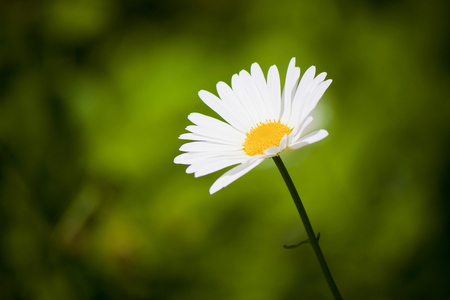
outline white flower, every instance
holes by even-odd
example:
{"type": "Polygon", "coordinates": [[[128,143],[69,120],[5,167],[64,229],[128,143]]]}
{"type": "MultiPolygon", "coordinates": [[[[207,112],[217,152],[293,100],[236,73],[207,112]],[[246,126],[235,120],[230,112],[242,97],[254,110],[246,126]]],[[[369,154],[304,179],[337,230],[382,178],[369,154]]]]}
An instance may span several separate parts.
{"type": "Polygon", "coordinates": [[[233,182],[261,163],[264,159],[277,156],[287,148],[298,149],[306,145],[314,143],[325,138],[329,133],[325,130],[321,129],[302,136],[305,129],[313,120],[311,113],[332,81],[325,79],[327,73],[321,73],[315,77],[315,67],[311,66],[304,74],[299,82],[301,68],[295,67],[295,58],[292,58],[288,67],[284,89],[282,95],[280,89],[280,79],[277,67],[273,65],[268,71],[267,82],[259,65],[255,62],[251,67],[251,74],[244,70],[232,77],[232,89],[224,82],[217,83],[217,91],[220,98],[207,91],[201,90],[199,96],[203,102],[223,118],[226,122],[198,113],[191,113],[187,118],[195,124],[185,127],[190,133],[183,134],[178,138],[192,141],[181,146],[179,150],[186,152],[177,156],[173,162],[188,165],[186,173],[194,173],[195,177],[203,176],[233,165],[240,164],[225,173],[213,183],[209,191],[212,194],[233,182]]]}

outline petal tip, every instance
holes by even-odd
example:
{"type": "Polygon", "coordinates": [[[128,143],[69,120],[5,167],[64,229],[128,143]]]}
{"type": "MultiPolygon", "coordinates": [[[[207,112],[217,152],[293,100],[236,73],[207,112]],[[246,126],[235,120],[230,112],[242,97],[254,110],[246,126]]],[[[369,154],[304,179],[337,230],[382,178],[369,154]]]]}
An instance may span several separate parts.
{"type": "Polygon", "coordinates": [[[224,187],[223,185],[219,185],[218,180],[216,182],[215,181],[211,187],[210,186],[209,192],[211,195],[215,193],[224,187]]]}

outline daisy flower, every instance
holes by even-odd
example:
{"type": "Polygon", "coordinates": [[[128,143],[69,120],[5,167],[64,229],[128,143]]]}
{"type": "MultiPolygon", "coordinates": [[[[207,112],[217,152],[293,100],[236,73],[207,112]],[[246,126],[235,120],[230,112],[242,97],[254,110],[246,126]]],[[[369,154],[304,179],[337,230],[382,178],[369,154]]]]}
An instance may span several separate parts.
{"type": "Polygon", "coordinates": [[[198,113],[191,113],[187,118],[195,124],[185,127],[190,133],[183,134],[178,138],[192,141],[181,146],[179,150],[185,152],[175,158],[174,163],[189,165],[185,172],[194,173],[195,177],[203,176],[231,166],[238,165],[226,172],[214,182],[209,191],[212,194],[225,187],[259,165],[263,160],[277,156],[288,148],[297,149],[321,140],[329,134],[326,130],[320,129],[304,135],[305,128],[314,120],[311,114],[324,93],[331,83],[331,79],[325,80],[326,73],[321,73],[315,77],[315,66],[310,66],[300,80],[300,68],[295,67],[295,58],[292,58],[288,66],[284,88],[281,94],[279,71],[275,65],[269,68],[266,80],[260,66],[256,63],[252,64],[250,73],[244,70],[232,76],[231,87],[221,81],[216,86],[219,97],[202,89],[199,93],[201,100],[219,115],[224,121],[198,113]]]}

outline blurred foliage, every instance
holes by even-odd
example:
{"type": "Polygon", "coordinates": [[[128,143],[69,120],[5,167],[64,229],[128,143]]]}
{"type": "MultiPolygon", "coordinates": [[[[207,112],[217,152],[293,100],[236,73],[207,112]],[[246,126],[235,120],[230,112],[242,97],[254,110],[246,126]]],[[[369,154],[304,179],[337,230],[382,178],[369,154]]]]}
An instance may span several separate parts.
{"type": "Polygon", "coordinates": [[[316,232],[321,232],[321,245],[344,299],[448,299],[450,295],[450,181],[450,50],[449,1],[303,0],[260,1],[152,0],[58,0],[40,1],[18,0],[0,2],[0,299],[332,299],[313,253],[308,246],[288,251],[281,247],[305,239],[305,233],[290,196],[272,161],[268,161],[212,197],[207,190],[220,173],[196,179],[184,173],[184,166],[173,164],[190,111],[213,114],[196,95],[201,88],[214,92],[217,81],[230,82],[232,75],[258,61],[265,71],[275,63],[284,74],[290,58],[294,56],[303,71],[312,64],[335,80],[318,106],[315,127],[328,129],[331,135],[322,142],[282,156],[302,197],[316,232]]]}

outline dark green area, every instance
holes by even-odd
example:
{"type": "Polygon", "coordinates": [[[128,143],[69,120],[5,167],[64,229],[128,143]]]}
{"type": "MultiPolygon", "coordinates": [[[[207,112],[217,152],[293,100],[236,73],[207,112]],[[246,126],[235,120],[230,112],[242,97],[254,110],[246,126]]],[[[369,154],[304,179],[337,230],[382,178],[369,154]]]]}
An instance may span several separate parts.
{"type": "Polygon", "coordinates": [[[332,299],[312,249],[307,245],[289,251],[282,245],[295,244],[307,237],[294,204],[273,162],[269,160],[212,197],[207,190],[221,172],[196,179],[185,173],[185,166],[172,164],[182,142],[177,138],[188,124],[187,115],[193,111],[214,115],[196,95],[201,88],[213,92],[218,81],[230,83],[232,75],[258,61],[265,72],[276,63],[283,78],[290,58],[295,56],[302,71],[314,64],[319,72],[326,71],[333,82],[317,109],[313,129],[326,128],[331,136],[316,144],[283,155],[283,159],[297,187],[316,232],[321,233],[320,244],[343,299],[448,299],[450,295],[450,33],[448,1],[335,1],[331,0],[279,1],[213,1],[69,0],[31,1],[0,1],[0,299],[332,299]]]}

